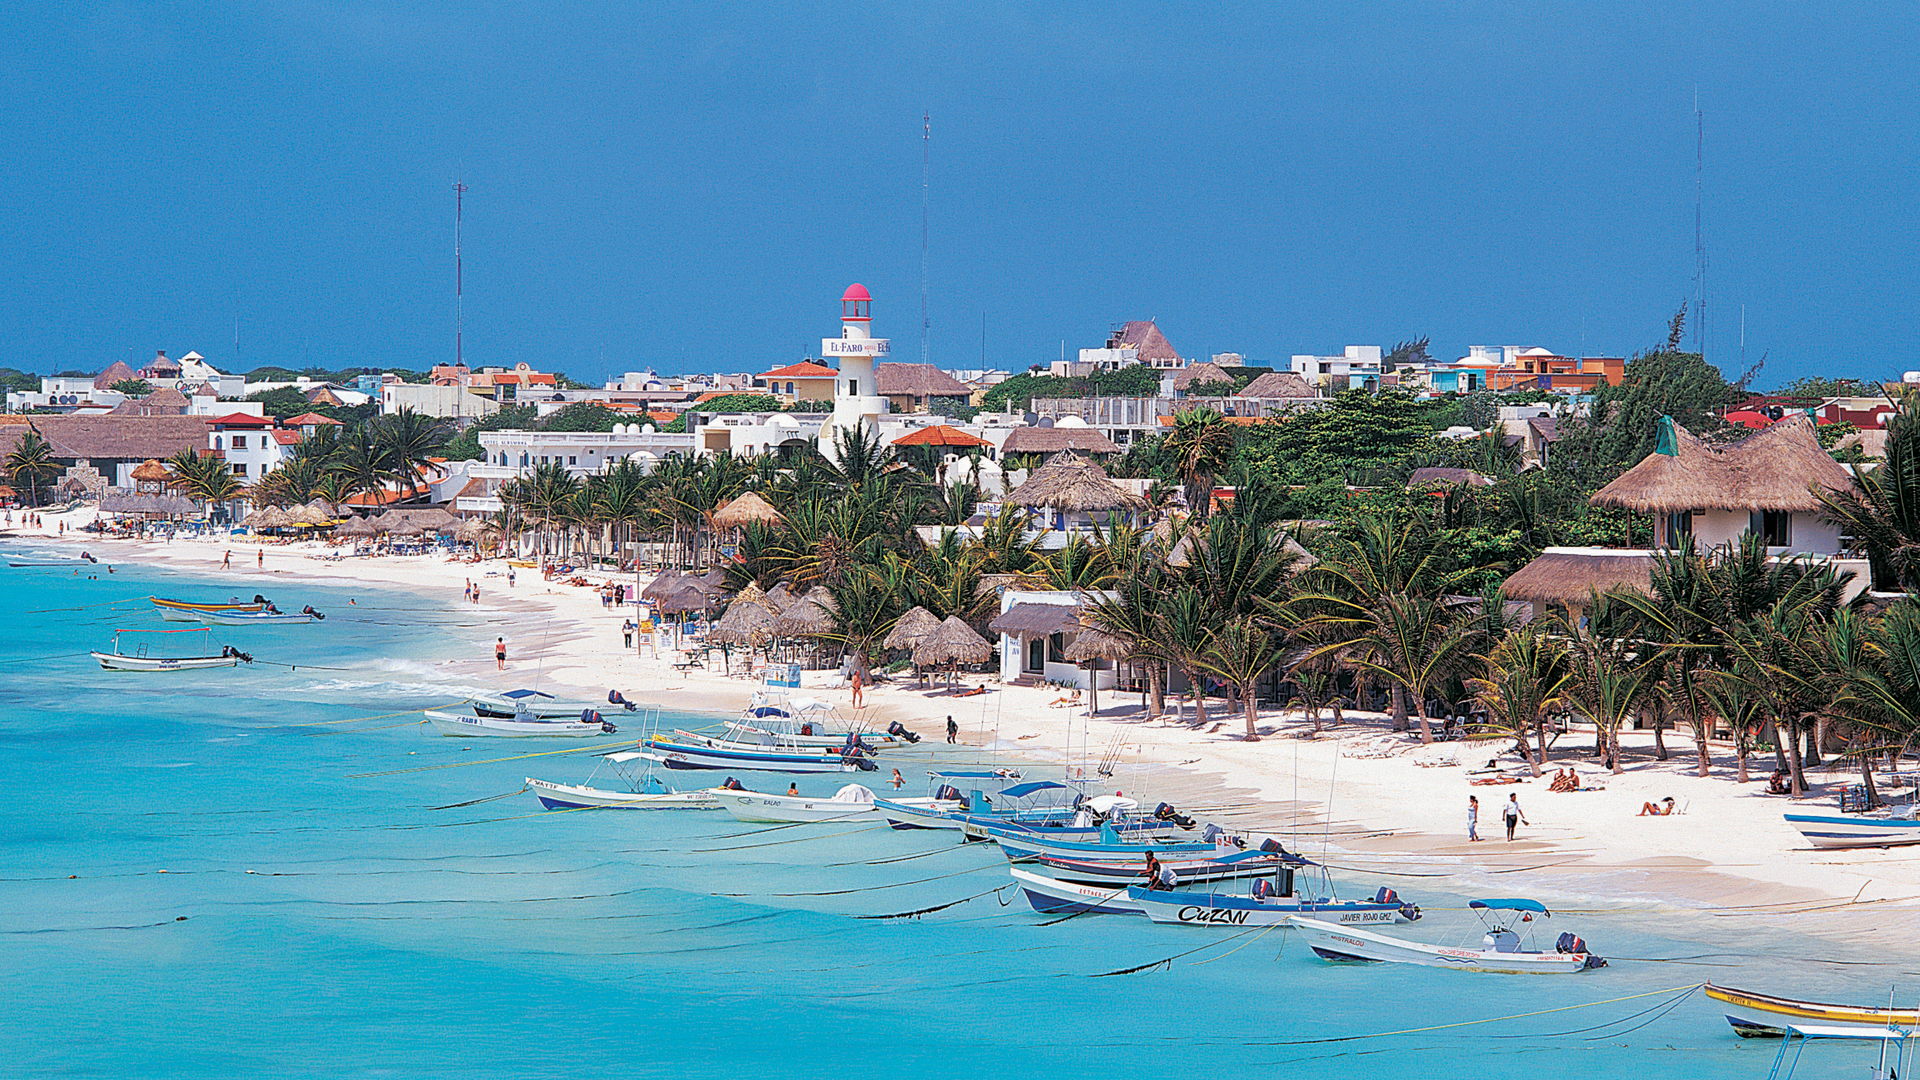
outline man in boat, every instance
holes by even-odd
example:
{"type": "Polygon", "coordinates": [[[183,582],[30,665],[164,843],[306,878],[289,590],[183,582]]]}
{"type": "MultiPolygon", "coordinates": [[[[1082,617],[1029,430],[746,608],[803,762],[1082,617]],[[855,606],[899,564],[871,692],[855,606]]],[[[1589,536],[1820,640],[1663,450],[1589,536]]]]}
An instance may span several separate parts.
{"type": "Polygon", "coordinates": [[[791,797],[798,797],[799,793],[797,789],[797,781],[795,782],[791,782],[787,793],[786,794],[791,797]]]}

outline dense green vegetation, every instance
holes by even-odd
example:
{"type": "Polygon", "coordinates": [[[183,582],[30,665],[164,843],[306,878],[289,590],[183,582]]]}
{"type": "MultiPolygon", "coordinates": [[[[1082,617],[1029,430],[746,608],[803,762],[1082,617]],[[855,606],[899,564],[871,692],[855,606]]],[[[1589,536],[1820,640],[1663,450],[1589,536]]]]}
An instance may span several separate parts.
{"type": "Polygon", "coordinates": [[[1160,371],[1146,366],[1135,366],[1113,371],[1097,371],[1086,377],[1060,377],[1029,372],[1012,376],[991,388],[983,397],[981,411],[1004,411],[1010,402],[1016,409],[1027,407],[1033,398],[1075,398],[1091,396],[1153,396],[1159,393],[1160,371]]]}

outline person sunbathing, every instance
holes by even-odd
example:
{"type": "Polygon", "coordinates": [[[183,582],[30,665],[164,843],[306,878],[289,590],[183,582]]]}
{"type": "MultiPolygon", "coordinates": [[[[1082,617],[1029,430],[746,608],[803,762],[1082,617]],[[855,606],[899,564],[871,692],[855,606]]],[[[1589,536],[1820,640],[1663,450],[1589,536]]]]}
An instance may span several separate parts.
{"type": "Polygon", "coordinates": [[[1669,816],[1673,814],[1675,809],[1675,801],[1673,797],[1667,797],[1662,801],[1665,806],[1651,802],[1645,802],[1637,816],[1669,816]]]}
{"type": "Polygon", "coordinates": [[[1080,690],[1074,689],[1070,695],[1060,697],[1049,703],[1049,707],[1058,708],[1072,707],[1079,704],[1081,696],[1080,690]]]}

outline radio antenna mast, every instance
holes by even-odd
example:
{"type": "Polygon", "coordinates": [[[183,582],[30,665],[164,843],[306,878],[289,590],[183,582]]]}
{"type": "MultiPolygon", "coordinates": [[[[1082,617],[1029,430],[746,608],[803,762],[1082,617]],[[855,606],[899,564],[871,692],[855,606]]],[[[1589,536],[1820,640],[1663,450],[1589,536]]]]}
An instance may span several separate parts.
{"type": "Polygon", "coordinates": [[[929,164],[930,160],[930,113],[924,113],[923,118],[923,207],[921,263],[922,281],[921,299],[922,315],[922,352],[921,363],[925,366],[929,361],[928,271],[929,164]]]}
{"type": "Polygon", "coordinates": [[[461,249],[461,234],[463,215],[463,197],[467,187],[457,179],[453,187],[456,194],[456,366],[463,365],[463,273],[461,249]]]}
{"type": "Polygon", "coordinates": [[[1698,300],[1693,320],[1693,332],[1695,351],[1704,356],[1707,296],[1707,259],[1705,251],[1702,218],[1703,194],[1703,151],[1704,137],[1703,114],[1700,108],[1698,90],[1696,86],[1696,249],[1698,300]]]}

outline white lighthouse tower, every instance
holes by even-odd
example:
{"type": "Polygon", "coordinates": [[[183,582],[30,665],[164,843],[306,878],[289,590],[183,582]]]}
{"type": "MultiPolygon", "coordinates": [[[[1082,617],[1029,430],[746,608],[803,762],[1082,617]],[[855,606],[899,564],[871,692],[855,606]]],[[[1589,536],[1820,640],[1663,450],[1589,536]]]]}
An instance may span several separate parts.
{"type": "Polygon", "coordinates": [[[855,282],[843,294],[842,333],[840,337],[823,339],[822,358],[839,358],[839,373],[835,383],[834,408],[831,418],[823,430],[820,444],[822,452],[832,459],[836,454],[839,432],[856,430],[862,423],[877,429],[879,418],[887,409],[887,401],[878,395],[874,369],[876,359],[888,356],[890,341],[870,336],[870,295],[863,285],[855,282]]]}

